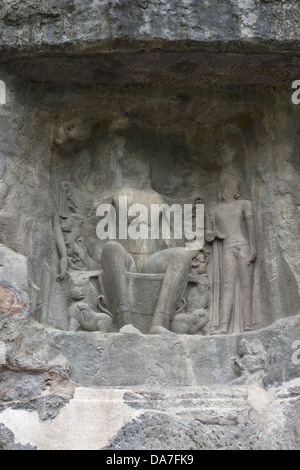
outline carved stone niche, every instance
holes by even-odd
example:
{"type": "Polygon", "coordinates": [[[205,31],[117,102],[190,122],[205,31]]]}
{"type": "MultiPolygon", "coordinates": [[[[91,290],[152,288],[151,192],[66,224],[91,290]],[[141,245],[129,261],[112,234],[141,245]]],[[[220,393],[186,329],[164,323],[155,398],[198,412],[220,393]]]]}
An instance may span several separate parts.
{"type": "MultiPolygon", "coordinates": [[[[129,208],[138,203],[147,209],[149,215],[154,204],[162,206],[161,218],[167,218],[166,197],[153,189],[151,171],[148,161],[133,154],[126,154],[112,165],[112,174],[114,179],[121,175],[117,190],[111,189],[105,180],[99,185],[93,172],[89,147],[92,141],[92,130],[87,123],[77,119],[64,123],[53,132],[54,136],[52,151],[53,162],[51,179],[52,193],[55,209],[52,221],[52,248],[51,259],[44,263],[44,267],[38,319],[44,324],[63,330],[108,333],[165,334],[207,334],[209,330],[210,286],[207,272],[208,250],[185,249],[185,238],[177,242],[173,236],[169,239],[126,239],[100,240],[97,231],[99,220],[97,216],[99,204],[109,204],[108,217],[115,217],[115,222],[121,222],[120,201],[125,198],[129,208]]],[[[151,217],[143,223],[149,234],[152,222],[151,217]]],[[[137,218],[128,216],[126,230],[137,218]]],[[[195,203],[194,197],[186,202],[195,203]]],[[[107,171],[107,162],[102,171],[107,171]]]]}
{"type": "MultiPolygon", "coordinates": [[[[62,165],[53,176],[53,197],[56,201],[56,211],[53,216],[53,244],[52,259],[50,263],[44,263],[44,272],[41,293],[39,319],[43,324],[64,330],[109,333],[122,332],[144,334],[159,334],[172,332],[179,334],[203,334],[206,326],[209,322],[209,285],[207,271],[208,252],[198,249],[189,250],[170,241],[169,247],[165,240],[127,240],[122,244],[117,241],[101,242],[96,236],[95,212],[97,208],[97,198],[95,192],[91,194],[79,187],[78,181],[63,179],[64,159],[62,165]]],[[[119,217],[118,203],[120,196],[126,197],[132,206],[139,201],[150,210],[153,203],[164,205],[164,198],[149,185],[142,188],[126,187],[111,197],[111,206],[119,217]]],[[[89,138],[89,133],[75,129],[80,124],[76,121],[69,125],[63,125],[60,137],[55,139],[54,152],[56,161],[68,154],[68,149],[74,151],[74,142],[80,141],[81,147],[84,140],[89,138]]],[[[141,165],[141,173],[147,176],[147,169],[141,165]]],[[[149,230],[151,221],[147,222],[149,230]]],[[[124,171],[128,173],[127,165],[124,171]]]]}
{"type": "MultiPolygon", "coordinates": [[[[181,240],[145,239],[107,240],[103,242],[97,238],[97,203],[106,201],[90,179],[91,173],[71,170],[71,179],[66,179],[65,158],[74,152],[88,154],[84,148],[92,137],[86,122],[81,129],[80,119],[64,124],[56,134],[53,150],[56,172],[52,175],[53,187],[53,198],[56,202],[56,210],[53,216],[53,249],[51,263],[45,263],[41,299],[40,321],[63,330],[111,333],[163,334],[168,333],[195,335],[220,334],[243,331],[252,328],[252,304],[254,269],[256,258],[256,245],[253,221],[254,214],[251,201],[242,198],[239,180],[233,171],[225,168],[221,173],[218,202],[210,202],[210,214],[207,218],[207,239],[204,248],[186,248],[184,236],[181,240]]],[[[111,193],[107,201],[107,224],[111,218],[116,224],[122,220],[120,201],[126,199],[127,210],[138,202],[148,211],[148,219],[143,221],[141,227],[150,233],[154,222],[150,216],[153,205],[160,205],[162,219],[167,217],[166,198],[153,189],[150,168],[148,162],[131,157],[116,163],[122,175],[123,188],[111,193]]],[[[192,224],[195,224],[195,205],[203,200],[199,194],[193,198],[192,224]]],[[[126,229],[138,220],[133,217],[128,217],[126,229]]]]}
{"type": "MultiPolygon", "coordinates": [[[[212,156],[197,155],[197,162],[186,156],[185,152],[195,153],[200,145],[208,144],[209,140],[201,142],[193,133],[189,135],[182,148],[171,140],[170,147],[162,139],[157,143],[153,137],[157,132],[147,132],[130,126],[127,118],[114,120],[102,130],[101,121],[93,122],[76,119],[62,124],[53,134],[51,177],[51,195],[53,206],[51,253],[45,261],[37,319],[42,323],[63,330],[109,333],[208,335],[234,334],[258,329],[274,322],[266,294],[263,305],[261,290],[266,288],[267,282],[261,282],[263,270],[266,266],[260,248],[267,237],[261,222],[261,201],[247,180],[246,138],[241,129],[232,126],[220,131],[220,142],[206,147],[212,156]],[[107,240],[101,240],[97,235],[98,216],[97,211],[100,204],[106,204],[112,208],[108,217],[114,217],[118,227],[120,219],[120,197],[126,198],[128,208],[140,203],[150,212],[152,205],[192,204],[205,203],[205,242],[202,250],[185,250],[186,239],[154,240],[124,239],[112,236],[107,240]],[[233,135],[232,142],[227,136],[227,132],[233,135]],[[266,306],[263,316],[261,316],[262,306],[266,306]],[[178,160],[181,167],[175,168],[178,160]]],[[[150,232],[151,221],[149,217],[143,223],[146,231],[150,232]]],[[[130,216],[126,222],[129,226],[135,219],[130,216]]]]}

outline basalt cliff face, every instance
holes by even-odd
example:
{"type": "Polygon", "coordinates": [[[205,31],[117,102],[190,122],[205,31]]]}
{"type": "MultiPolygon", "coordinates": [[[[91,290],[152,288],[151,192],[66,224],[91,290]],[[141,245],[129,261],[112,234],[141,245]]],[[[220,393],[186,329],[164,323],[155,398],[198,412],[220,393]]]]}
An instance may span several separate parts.
{"type": "MultiPolygon", "coordinates": [[[[50,450],[57,449],[298,449],[300,445],[300,134],[299,122],[300,49],[299,8],[297,0],[176,0],[159,2],[152,0],[53,0],[35,1],[7,0],[0,3],[0,449],[50,450]],[[152,205],[160,205],[162,220],[172,206],[191,207],[194,228],[196,206],[204,205],[205,229],[199,248],[186,251],[187,235],[173,236],[180,219],[171,218],[170,240],[123,239],[117,236],[102,241],[99,235],[100,207],[107,209],[120,228],[121,202],[126,198],[126,209],[141,203],[148,215],[141,225],[149,235],[154,223],[150,216],[152,205]]],[[[125,224],[130,226],[137,227],[132,212],[125,224]]]]}

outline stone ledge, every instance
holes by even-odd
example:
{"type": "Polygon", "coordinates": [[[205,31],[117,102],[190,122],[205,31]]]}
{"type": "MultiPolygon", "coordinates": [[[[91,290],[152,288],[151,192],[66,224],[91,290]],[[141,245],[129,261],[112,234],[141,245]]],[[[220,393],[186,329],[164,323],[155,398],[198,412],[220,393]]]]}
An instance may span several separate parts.
{"type": "Polygon", "coordinates": [[[33,321],[8,322],[0,332],[0,338],[6,345],[6,357],[7,365],[15,370],[56,370],[79,385],[96,388],[109,388],[128,387],[132,389],[143,386],[152,389],[164,387],[166,389],[256,382],[268,387],[300,377],[300,366],[293,363],[293,342],[300,339],[300,316],[277,321],[274,325],[265,329],[239,335],[217,336],[179,336],[172,334],[160,336],[107,334],[78,332],[67,332],[46,328],[33,321]],[[247,340],[243,347],[246,352],[241,353],[241,340],[247,340]]]}
{"type": "Polygon", "coordinates": [[[200,2],[196,0],[167,0],[160,2],[149,0],[83,0],[79,2],[59,0],[54,2],[33,0],[24,3],[19,0],[7,0],[0,9],[1,48],[19,50],[25,47],[35,48],[42,45],[50,47],[60,44],[92,44],[97,41],[122,40],[133,40],[148,41],[154,39],[173,41],[194,41],[206,43],[250,40],[288,42],[299,41],[299,19],[298,2],[290,0],[285,2],[260,0],[209,0],[209,2],[200,2]]]}
{"type": "MultiPolygon", "coordinates": [[[[298,317],[285,320],[280,320],[270,327],[259,331],[237,335],[219,336],[213,337],[174,335],[155,336],[147,335],[121,335],[115,334],[109,335],[63,332],[58,332],[51,334],[51,344],[57,348],[66,358],[71,367],[70,378],[81,385],[101,387],[107,387],[141,386],[145,384],[149,387],[165,387],[170,388],[227,384],[239,378],[233,368],[232,357],[239,357],[238,346],[241,339],[245,338],[251,346],[258,342],[265,351],[266,363],[265,370],[261,370],[261,378],[266,386],[281,383],[300,376],[300,367],[293,364],[292,359],[294,351],[292,347],[294,341],[300,338],[300,325],[298,317]],[[77,353],[82,350],[82,357],[77,353]]],[[[256,361],[256,356],[249,356],[246,361],[256,361]]],[[[248,377],[244,377],[245,381],[251,380],[252,372],[248,377]]],[[[252,374],[256,381],[256,373],[252,374]]]]}
{"type": "Polygon", "coordinates": [[[204,44],[195,42],[169,41],[159,41],[155,39],[147,42],[141,41],[125,41],[100,42],[87,46],[60,44],[54,47],[44,46],[36,48],[22,48],[9,52],[9,48],[5,48],[5,55],[1,54],[1,43],[0,47],[0,63],[2,75],[6,73],[34,81],[61,84],[99,85],[121,87],[125,86],[144,87],[177,87],[192,88],[235,85],[242,86],[287,86],[290,90],[293,81],[299,79],[300,57],[300,41],[283,43],[274,41],[262,42],[255,40],[248,41],[204,44]]]}

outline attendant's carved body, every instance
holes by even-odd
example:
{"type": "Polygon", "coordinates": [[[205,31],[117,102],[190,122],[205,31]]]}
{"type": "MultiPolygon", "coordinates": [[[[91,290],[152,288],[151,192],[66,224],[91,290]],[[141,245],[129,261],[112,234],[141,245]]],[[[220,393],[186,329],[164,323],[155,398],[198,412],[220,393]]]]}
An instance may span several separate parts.
{"type": "Polygon", "coordinates": [[[91,211],[93,199],[86,193],[79,191],[74,183],[67,181],[63,181],[58,185],[59,191],[58,206],[52,220],[52,225],[54,236],[55,251],[53,253],[52,269],[45,263],[43,279],[43,284],[41,322],[47,324],[50,318],[56,315],[53,310],[57,310],[56,301],[61,309],[74,300],[69,296],[70,284],[70,276],[71,272],[92,271],[100,267],[89,255],[85,243],[85,223],[91,211]],[[50,296],[55,298],[50,303],[50,296]]]}
{"type": "MultiPolygon", "coordinates": [[[[220,289],[219,306],[215,306],[216,309],[220,308],[218,321],[213,326],[220,326],[220,329],[216,329],[215,334],[225,334],[229,332],[230,325],[233,321],[233,315],[234,309],[238,302],[241,304],[243,330],[250,330],[252,327],[252,313],[253,267],[257,257],[255,237],[253,206],[251,201],[240,199],[240,194],[234,186],[229,184],[229,187],[223,190],[219,202],[213,209],[210,219],[206,237],[208,242],[223,240],[219,266],[220,275],[215,272],[213,281],[220,282],[220,289]],[[239,290],[239,299],[235,298],[239,290]]],[[[213,256],[217,256],[216,251],[213,256]]],[[[218,288],[215,283],[215,288],[218,288]]]]}
{"type": "Polygon", "coordinates": [[[87,195],[75,189],[72,183],[64,181],[60,185],[60,197],[58,214],[54,214],[53,223],[60,263],[59,273],[57,277],[58,280],[63,280],[68,269],[77,270],[97,269],[97,265],[90,257],[85,245],[85,219],[90,213],[92,206],[92,199],[87,195]]]}

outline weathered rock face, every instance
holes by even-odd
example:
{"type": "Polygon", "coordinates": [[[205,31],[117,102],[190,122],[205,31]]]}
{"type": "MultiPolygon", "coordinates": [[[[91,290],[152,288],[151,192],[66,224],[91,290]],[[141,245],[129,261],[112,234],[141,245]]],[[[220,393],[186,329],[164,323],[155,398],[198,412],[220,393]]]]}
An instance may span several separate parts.
{"type": "Polygon", "coordinates": [[[180,0],[157,2],[153,0],[89,0],[80,1],[51,0],[23,2],[16,0],[8,0],[1,5],[1,24],[2,44],[17,48],[26,46],[30,48],[44,44],[59,46],[80,41],[81,45],[96,43],[103,40],[130,39],[144,40],[163,39],[173,41],[185,40],[210,43],[217,41],[224,43],[232,41],[255,39],[286,42],[299,41],[298,4],[293,0],[279,2],[275,0],[210,0],[206,2],[199,2],[195,0],[180,0]],[[13,32],[18,34],[13,38],[13,32]]]}
{"type": "Polygon", "coordinates": [[[299,106],[292,103],[292,82],[300,78],[298,2],[294,1],[227,0],[155,2],[151,0],[101,1],[5,1],[0,4],[0,78],[7,87],[1,89],[0,120],[0,376],[0,449],[143,449],[228,448],[239,449],[299,449],[299,387],[300,237],[300,185],[299,106]],[[119,217],[118,197],[126,195],[131,203],[204,204],[206,232],[203,250],[190,256],[184,250],[184,239],[155,248],[146,243],[106,243],[97,236],[99,204],[113,204],[119,217]],[[70,432],[79,415],[85,432],[70,432]],[[162,440],[166,428],[174,430],[162,440]]]}
{"type": "Polygon", "coordinates": [[[299,61],[299,30],[298,5],[296,0],[281,1],[249,0],[210,0],[203,2],[188,0],[176,0],[159,2],[152,0],[96,0],[72,1],[58,0],[21,2],[17,0],[7,0],[0,5],[0,55],[14,74],[19,74],[33,80],[50,82],[93,83],[119,85],[171,86],[169,85],[199,87],[249,84],[278,86],[284,83],[288,88],[292,80],[298,79],[299,61]]]}
{"type": "Polygon", "coordinates": [[[11,82],[10,104],[0,110],[2,134],[1,151],[8,164],[1,185],[2,211],[0,216],[2,244],[27,258],[28,266],[27,288],[29,292],[32,311],[40,318],[43,304],[52,303],[51,324],[66,329],[65,317],[59,311],[68,307],[61,291],[73,290],[74,278],[68,288],[66,282],[50,284],[54,290],[43,296],[48,276],[58,275],[58,256],[52,219],[59,206],[61,181],[72,181],[73,198],[77,206],[82,198],[93,200],[88,225],[86,242],[89,255],[95,262],[89,264],[90,282],[81,280],[82,285],[88,282],[86,289],[90,307],[94,312],[97,307],[97,295],[93,294],[103,246],[96,236],[96,208],[102,201],[109,201],[126,185],[137,186],[150,184],[168,203],[181,202],[191,203],[198,197],[205,205],[207,213],[216,201],[220,178],[225,171],[233,171],[242,182],[243,197],[253,202],[258,259],[255,264],[254,283],[254,326],[267,326],[277,319],[299,313],[299,156],[298,133],[299,107],[292,104],[290,91],[261,89],[201,90],[197,92],[189,88],[158,90],[142,87],[117,90],[106,87],[92,87],[31,84],[30,89],[23,83],[11,82]],[[65,125],[71,123],[78,134],[63,136],[65,125]],[[224,148],[233,149],[234,155],[227,155],[224,148]],[[24,103],[25,96],[30,97],[28,104],[24,103]]]}

